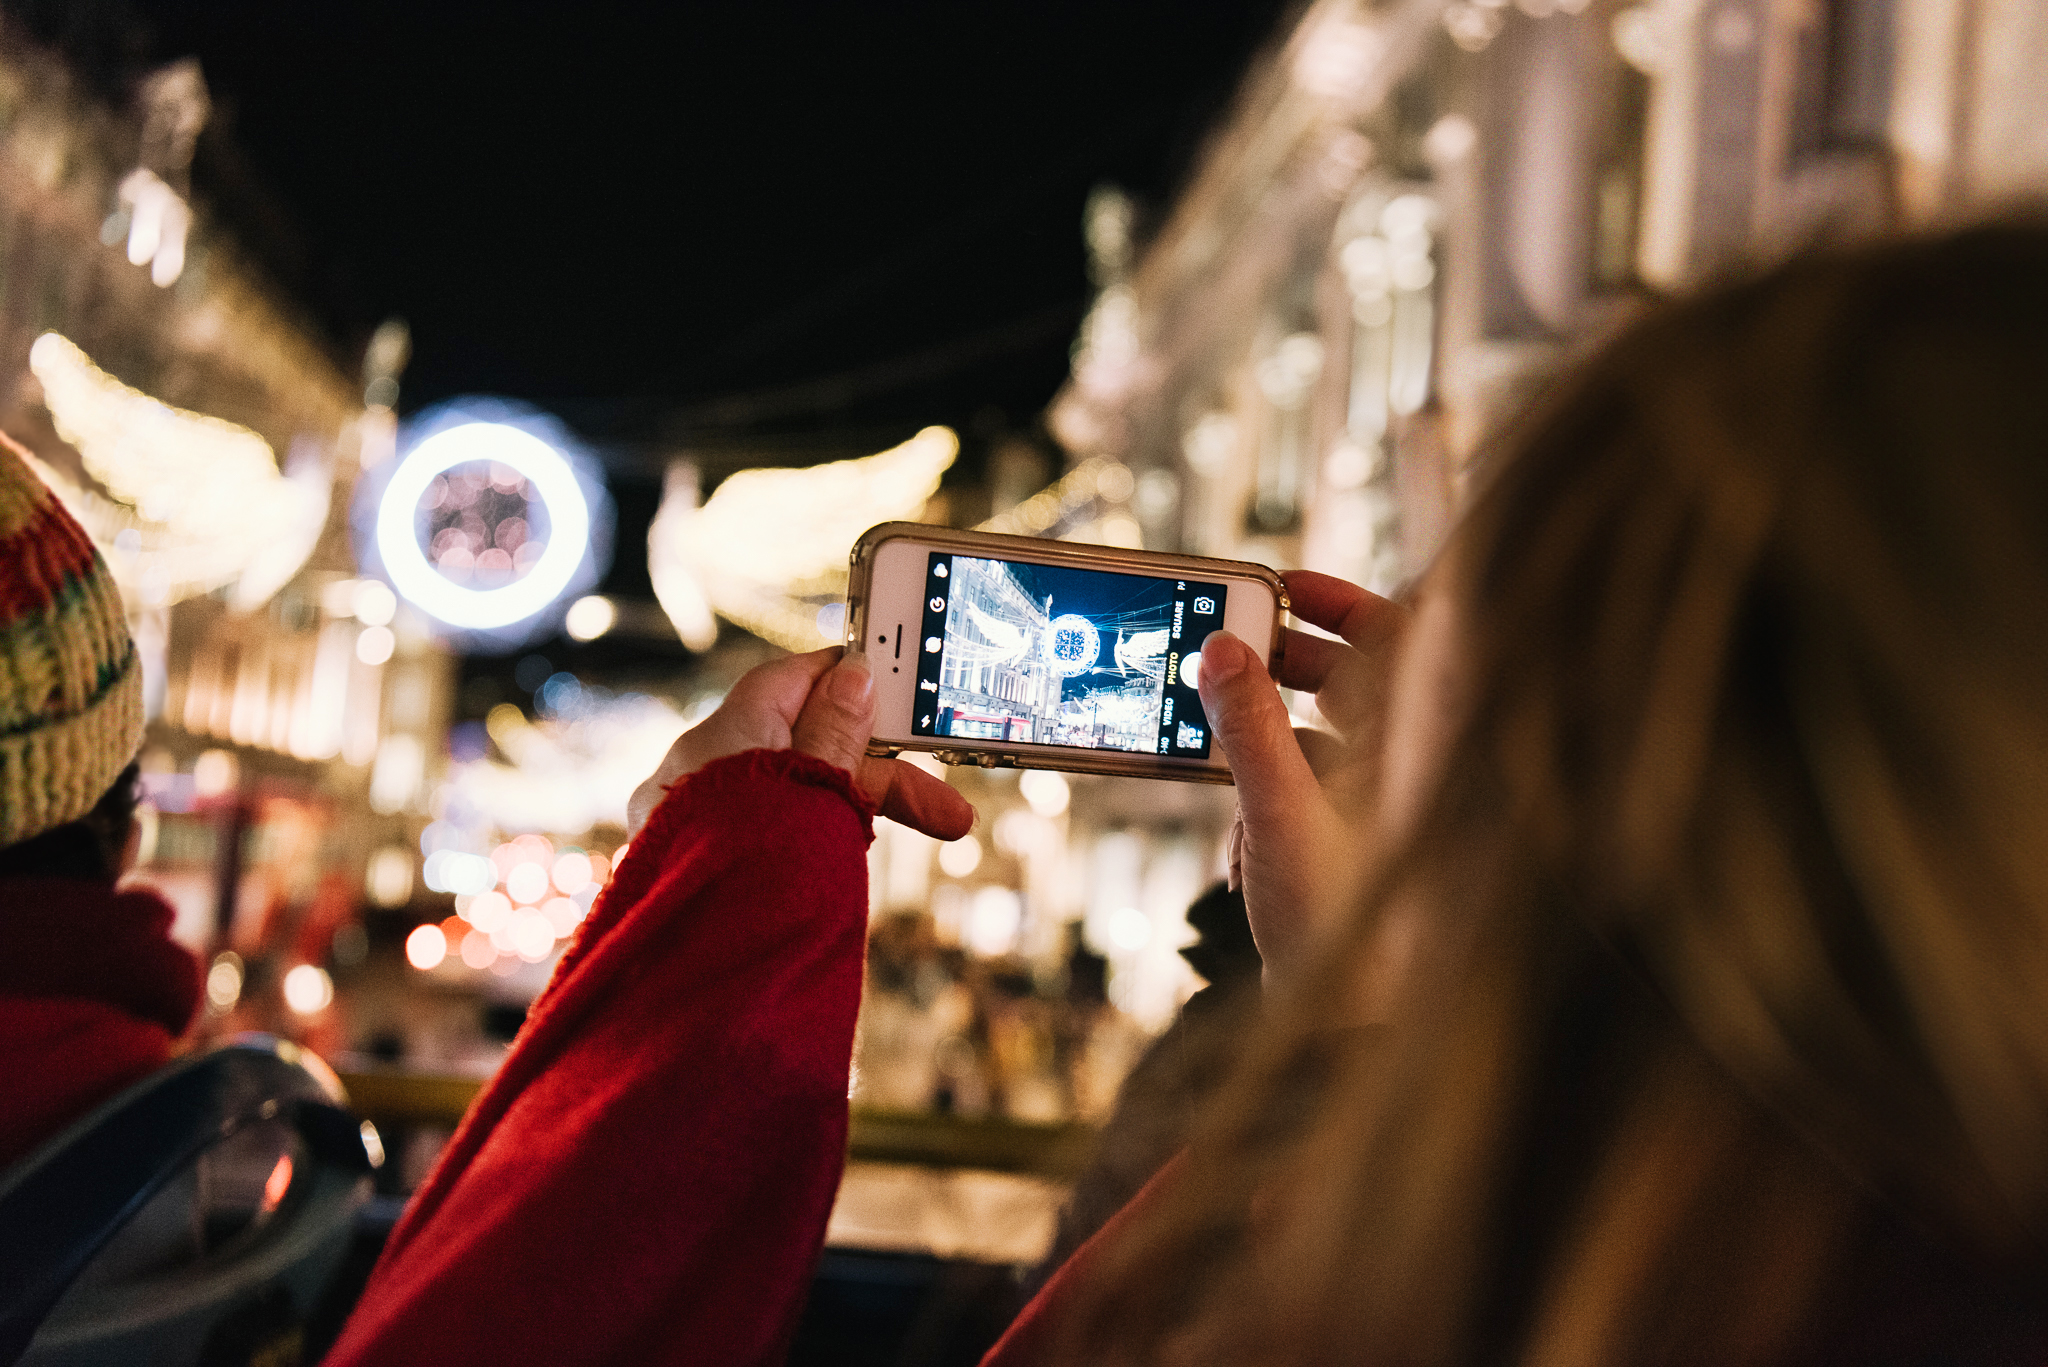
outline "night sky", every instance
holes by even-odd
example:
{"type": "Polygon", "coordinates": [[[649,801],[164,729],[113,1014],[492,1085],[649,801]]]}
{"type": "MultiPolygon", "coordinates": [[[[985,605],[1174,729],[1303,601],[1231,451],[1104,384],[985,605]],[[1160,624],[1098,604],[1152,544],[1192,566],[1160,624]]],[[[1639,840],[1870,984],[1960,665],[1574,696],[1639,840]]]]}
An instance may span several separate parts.
{"type": "MultiPolygon", "coordinates": [[[[501,394],[558,413],[603,461],[619,519],[602,591],[652,605],[644,552],[667,458],[688,449],[711,482],[743,464],[802,463],[876,451],[933,422],[955,427],[964,446],[947,484],[975,484],[987,453],[1005,433],[1030,434],[1068,370],[1070,346],[1091,293],[1080,219],[1091,188],[1113,182],[1137,196],[1140,238],[1171,203],[1251,62],[1299,0],[980,0],[976,3],[677,3],[245,0],[0,0],[0,8],[60,51],[106,101],[125,107],[140,76],[168,60],[197,56],[216,104],[193,169],[195,187],[353,369],[372,328],[391,315],[409,320],[416,350],[403,379],[402,414],[459,394],[501,394]]],[[[612,634],[589,644],[543,643],[554,664],[615,681],[686,665],[688,652],[670,636],[612,634]]],[[[511,682],[512,658],[467,658],[459,714],[527,696],[511,682]]]]}
{"type": "Polygon", "coordinates": [[[350,355],[387,314],[411,321],[417,353],[403,383],[406,410],[463,392],[502,393],[552,408],[617,456],[691,436],[910,429],[936,420],[963,429],[1028,426],[1059,384],[1088,291],[1079,217],[1092,185],[1118,182],[1155,212],[1169,202],[1251,58],[1289,7],[1275,0],[1048,3],[507,3],[279,3],[275,0],[5,0],[114,89],[154,62],[197,55],[244,166],[218,156],[200,183],[257,233],[262,254],[350,355]]]}

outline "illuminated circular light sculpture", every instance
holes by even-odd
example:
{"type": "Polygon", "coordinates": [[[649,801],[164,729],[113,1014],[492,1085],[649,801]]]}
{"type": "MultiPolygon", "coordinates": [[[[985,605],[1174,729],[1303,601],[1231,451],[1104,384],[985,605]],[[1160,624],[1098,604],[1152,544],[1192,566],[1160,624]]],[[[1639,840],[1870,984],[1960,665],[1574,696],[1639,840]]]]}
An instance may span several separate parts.
{"type": "Polygon", "coordinates": [[[506,423],[478,421],[445,428],[419,442],[400,463],[383,492],[376,516],[376,545],[385,572],[400,595],[434,617],[454,627],[481,630],[505,627],[533,616],[550,606],[569,586],[585,556],[591,529],[591,511],[573,467],[559,451],[531,433],[506,423]],[[457,584],[435,569],[420,544],[415,525],[422,499],[435,477],[457,466],[490,461],[513,470],[531,484],[547,511],[551,526],[544,551],[523,578],[482,590],[457,584]]]}
{"type": "Polygon", "coordinates": [[[1094,668],[1100,653],[1100,634],[1096,626],[1084,616],[1077,614],[1066,614],[1052,619],[1044,633],[1042,653],[1054,673],[1063,678],[1083,674],[1094,668]]]}

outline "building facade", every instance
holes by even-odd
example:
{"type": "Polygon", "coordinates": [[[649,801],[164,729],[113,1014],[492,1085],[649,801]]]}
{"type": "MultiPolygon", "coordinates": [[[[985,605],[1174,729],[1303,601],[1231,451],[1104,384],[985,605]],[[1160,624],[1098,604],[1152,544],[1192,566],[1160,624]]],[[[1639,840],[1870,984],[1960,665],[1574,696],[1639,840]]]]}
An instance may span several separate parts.
{"type": "MultiPolygon", "coordinates": [[[[211,101],[197,65],[181,61],[135,80],[125,101],[111,103],[10,19],[0,19],[0,427],[28,448],[40,472],[89,530],[119,582],[144,667],[147,727],[144,874],[177,906],[179,939],[227,959],[209,984],[217,1011],[232,1010],[259,957],[286,969],[327,964],[360,941],[357,919],[365,904],[406,902],[418,892],[416,841],[441,750],[450,661],[420,621],[355,573],[347,516],[358,473],[391,454],[395,393],[374,393],[245,248],[234,227],[193,191],[193,167],[206,164],[211,101]],[[382,879],[365,880],[379,849],[409,855],[402,869],[387,856],[382,879]]],[[[290,1017],[243,1023],[296,1026],[290,1017]]]]}
{"type": "MultiPolygon", "coordinates": [[[[1413,579],[1441,543],[1489,434],[1564,360],[1656,295],[1818,241],[1948,221],[2048,190],[2048,123],[2038,116],[2048,80],[2048,8],[2034,0],[1963,6],[1948,0],[1845,0],[1827,7],[1781,0],[1408,0],[1382,5],[1316,0],[1259,61],[1184,192],[1142,252],[1122,246],[1077,350],[1075,373],[1048,416],[1071,455],[1128,467],[1099,522],[1137,530],[1145,545],[1321,568],[1392,592],[1413,579]]],[[[1114,241],[1117,214],[1089,234],[1114,241]]]]}

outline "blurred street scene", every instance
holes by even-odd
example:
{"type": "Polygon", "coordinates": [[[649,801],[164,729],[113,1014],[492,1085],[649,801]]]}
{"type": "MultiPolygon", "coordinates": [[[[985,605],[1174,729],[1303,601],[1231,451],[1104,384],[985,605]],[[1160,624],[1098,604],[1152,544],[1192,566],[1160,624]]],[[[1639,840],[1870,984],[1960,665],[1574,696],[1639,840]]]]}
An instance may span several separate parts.
{"type": "MultiPolygon", "coordinates": [[[[1074,95],[1060,134],[1085,142],[1092,109],[1108,149],[1092,164],[1066,147],[992,148],[978,177],[895,219],[838,186],[743,265],[789,262],[784,285],[702,296],[752,361],[691,377],[689,336],[668,357],[622,273],[578,261],[630,249],[663,308],[693,297],[669,282],[744,268],[606,224],[602,202],[533,208],[555,255],[533,254],[461,330],[374,272],[344,304],[291,254],[328,251],[304,166],[285,174],[279,97],[313,39],[281,45],[266,77],[258,39],[185,14],[0,6],[0,428],[20,440],[114,569],[144,661],[149,726],[140,879],[177,907],[177,937],[207,962],[204,1039],[262,1030],[302,1043],[333,1064],[390,1152],[378,1190],[399,1199],[421,1180],[626,853],[626,798],[674,739],[762,659],[841,640],[847,549],[865,527],[891,518],[1313,568],[1398,594],[1432,558],[1495,431],[1562,363],[1652,295],[1818,239],[1931,223],[2048,189],[2048,5],[1927,0],[1390,0],[1247,6],[1173,54],[1186,80],[1119,74],[1175,16],[1134,8],[1072,76],[1106,90],[1123,78],[1182,119],[1153,127],[1107,94],[1074,95]],[[1065,279],[1038,301],[1010,298],[1005,220],[1034,212],[1061,241],[1026,283],[1065,279]],[[987,286],[984,314],[861,326],[893,296],[987,286]],[[803,266],[806,242],[863,213],[856,259],[836,281],[803,266]],[[511,318],[526,293],[567,369],[540,373],[511,318]],[[640,365],[592,378],[605,332],[629,334],[640,365]],[[128,22],[154,35],[145,61],[115,40],[128,22]],[[569,312],[549,276],[593,281],[569,312]]],[[[829,1235],[835,1257],[890,1253],[1008,1272],[1035,1264],[1128,1074],[1197,988],[1187,910],[1224,875],[1228,788],[965,768],[944,772],[982,814],[973,834],[947,844],[878,820],[850,1171],[829,1235]]],[[[1115,696],[1057,705],[1025,668],[945,679],[944,705],[990,727],[1085,728],[1117,747],[1115,696]]],[[[319,167],[429,258],[449,245],[386,162],[434,156],[435,140],[375,145],[390,112],[366,107],[360,162],[319,167]]],[[[678,188],[676,215],[733,216],[778,155],[769,135],[678,188]]],[[[979,1332],[961,1309],[919,1328],[936,1363],[979,1332]]],[[[440,177],[486,181],[513,154],[483,145],[440,177]]],[[[569,115],[534,90],[503,136],[569,115]]],[[[1035,43],[1086,50],[1087,26],[1068,22],[1035,43]]],[[[426,21],[387,40],[458,50],[426,21]]],[[[366,77],[365,107],[397,98],[366,77]]],[[[1053,71],[1035,97],[1068,101],[1053,71]]],[[[977,118],[1032,121],[1019,104],[977,118]]]]}

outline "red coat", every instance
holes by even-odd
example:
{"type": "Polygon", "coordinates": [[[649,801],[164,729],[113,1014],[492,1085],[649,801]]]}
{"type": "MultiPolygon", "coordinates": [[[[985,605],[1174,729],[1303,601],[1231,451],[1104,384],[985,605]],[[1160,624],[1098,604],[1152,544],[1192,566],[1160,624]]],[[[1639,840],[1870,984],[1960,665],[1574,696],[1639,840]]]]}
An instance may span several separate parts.
{"type": "MultiPolygon", "coordinates": [[[[400,1222],[326,1367],[384,1364],[691,1364],[701,1367],[781,1362],[800,1314],[844,1165],[852,1043],[863,980],[871,810],[843,771],[792,751],[752,751],[715,762],[676,785],[652,815],[532,1012],[507,1061],[481,1095],[400,1222]]],[[[989,1358],[1007,1366],[1038,1360],[1051,1330],[1049,1306],[1092,1256],[1086,1246],[989,1358]]]]}
{"type": "Polygon", "coordinates": [[[718,761],[678,783],[649,819],[530,1015],[508,1059],[477,1101],[398,1225],[345,1332],[325,1361],[332,1367],[384,1364],[736,1364],[780,1362],[804,1300],[844,1162],[851,1046],[862,986],[871,810],[843,771],[792,751],[753,751],[718,761]]]}
{"type": "Polygon", "coordinates": [[[166,1063],[199,1004],[200,969],[193,956],[168,938],[174,912],[158,896],[145,890],[115,891],[108,885],[69,878],[0,879],[0,1079],[0,1169],[22,1158],[79,1116],[166,1063]]]}

